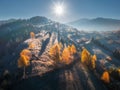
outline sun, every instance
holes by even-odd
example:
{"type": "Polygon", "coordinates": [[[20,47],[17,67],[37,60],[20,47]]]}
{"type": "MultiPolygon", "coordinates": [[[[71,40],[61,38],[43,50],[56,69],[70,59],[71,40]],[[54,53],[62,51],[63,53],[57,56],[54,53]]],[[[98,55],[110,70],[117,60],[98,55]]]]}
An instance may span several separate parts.
{"type": "Polygon", "coordinates": [[[62,15],[64,13],[64,9],[62,5],[56,5],[55,8],[55,13],[58,15],[62,15]]]}
{"type": "Polygon", "coordinates": [[[58,16],[62,16],[64,13],[64,8],[63,4],[57,3],[59,4],[55,4],[54,7],[54,13],[58,16]]]}

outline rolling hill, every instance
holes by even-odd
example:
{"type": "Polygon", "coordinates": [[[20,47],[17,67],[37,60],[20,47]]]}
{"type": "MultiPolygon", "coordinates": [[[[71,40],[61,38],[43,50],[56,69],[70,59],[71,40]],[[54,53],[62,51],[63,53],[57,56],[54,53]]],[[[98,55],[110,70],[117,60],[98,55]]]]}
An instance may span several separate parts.
{"type": "MultiPolygon", "coordinates": [[[[120,67],[120,56],[119,58],[120,52],[119,54],[120,48],[120,30],[116,31],[108,31],[100,32],[94,31],[92,32],[80,31],[77,29],[67,25],[56,22],[41,16],[36,16],[29,19],[19,19],[9,23],[1,24],[0,29],[0,85],[0,89],[7,90],[27,90],[25,89],[32,90],[87,90],[114,90],[112,89],[119,90],[120,88],[120,79],[119,72],[111,73],[113,69],[113,71],[120,67]],[[27,77],[23,78],[23,68],[18,68],[18,60],[21,56],[21,51],[23,50],[25,49],[29,50],[31,54],[29,62],[30,62],[30,65],[26,67],[26,76],[27,77]],[[82,63],[82,54],[83,49],[86,49],[90,58],[95,54],[97,57],[97,59],[94,64],[95,64],[95,69],[93,69],[89,66],[93,65],[90,62],[87,66],[85,63],[82,63]],[[101,79],[102,73],[105,71],[109,71],[110,75],[110,82],[108,83],[103,82],[101,79]],[[30,32],[34,32],[35,34],[35,38],[31,38],[30,36],[30,32]],[[50,54],[50,51],[52,47],[57,44],[52,50],[53,50],[53,58],[50,54]],[[54,53],[58,55],[58,50],[59,52],[59,56],[55,56],[58,58],[55,58],[54,53]],[[32,42],[33,46],[29,47],[32,42]],[[72,46],[76,48],[72,49],[74,48],[71,49],[72,46]],[[69,55],[69,59],[65,59],[68,57],[69,55]],[[59,48],[56,47],[59,45],[59,48]],[[65,54],[62,53],[64,52],[65,54]],[[63,58],[64,55],[64,60],[63,58]],[[117,77],[115,76],[118,75],[117,77]]],[[[104,19],[99,18],[95,19],[91,22],[93,23],[98,22],[105,23],[104,19]]],[[[110,20],[106,21],[106,25],[115,25],[110,20]]],[[[81,22],[85,23],[89,21],[90,20],[85,19],[81,22]]],[[[119,21],[116,22],[119,23],[119,21]]]]}
{"type": "Polygon", "coordinates": [[[100,18],[90,19],[82,19],[78,20],[68,23],[68,25],[70,25],[79,29],[80,30],[95,31],[106,31],[119,30],[120,28],[120,20],[108,18],[104,18],[98,17],[100,18]]]}

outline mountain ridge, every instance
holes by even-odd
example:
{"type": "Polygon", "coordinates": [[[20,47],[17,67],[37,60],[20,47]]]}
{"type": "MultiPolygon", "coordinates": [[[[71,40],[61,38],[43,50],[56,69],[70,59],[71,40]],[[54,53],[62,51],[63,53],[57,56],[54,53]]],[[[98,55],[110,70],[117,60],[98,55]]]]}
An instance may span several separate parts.
{"type": "Polygon", "coordinates": [[[116,19],[108,18],[97,17],[99,18],[89,19],[85,18],[81,19],[68,23],[68,25],[72,26],[81,30],[89,30],[96,31],[94,30],[101,31],[99,30],[105,31],[118,30],[120,27],[120,20],[116,19]]]}

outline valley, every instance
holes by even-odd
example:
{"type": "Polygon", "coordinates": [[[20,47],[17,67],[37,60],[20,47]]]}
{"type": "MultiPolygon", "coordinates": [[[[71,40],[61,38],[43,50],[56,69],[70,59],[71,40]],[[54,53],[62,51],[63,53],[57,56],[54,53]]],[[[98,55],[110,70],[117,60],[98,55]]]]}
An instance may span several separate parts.
{"type": "MultiPolygon", "coordinates": [[[[110,82],[106,84],[101,79],[101,77],[104,71],[110,71],[108,70],[119,68],[120,64],[119,52],[120,50],[120,31],[108,31],[102,32],[98,31],[96,32],[92,32],[80,31],[75,28],[56,22],[50,20],[43,17],[35,17],[28,20],[20,20],[13,22],[8,23],[3,25],[4,26],[0,26],[0,30],[4,35],[0,34],[1,45],[0,48],[1,52],[0,61],[0,89],[6,88],[4,89],[7,90],[26,90],[26,88],[29,90],[64,90],[114,90],[119,90],[120,88],[120,71],[118,77],[114,79],[114,74],[110,74],[110,82]],[[70,59],[71,61],[69,63],[60,61],[56,62],[50,55],[50,49],[57,43],[61,43],[62,47],[60,51],[60,55],[62,58],[62,54],[65,48],[69,48],[67,47],[70,46],[74,45],[76,49],[76,50],[75,54],[70,54],[70,59]],[[30,65],[26,67],[26,73],[25,71],[26,76],[27,77],[23,78],[23,68],[18,68],[18,60],[20,56],[20,52],[25,49],[31,51],[30,65]],[[89,65],[84,64],[86,63],[82,63],[82,52],[85,48],[90,54],[91,58],[94,54],[98,57],[95,63],[95,69],[91,69],[89,65]],[[35,38],[31,38],[30,36],[30,32],[34,32],[35,34],[35,38]],[[29,47],[32,42],[33,46],[29,47]],[[9,78],[5,78],[8,77],[9,75],[9,78]]],[[[66,56],[67,58],[67,53],[66,56]]]]}

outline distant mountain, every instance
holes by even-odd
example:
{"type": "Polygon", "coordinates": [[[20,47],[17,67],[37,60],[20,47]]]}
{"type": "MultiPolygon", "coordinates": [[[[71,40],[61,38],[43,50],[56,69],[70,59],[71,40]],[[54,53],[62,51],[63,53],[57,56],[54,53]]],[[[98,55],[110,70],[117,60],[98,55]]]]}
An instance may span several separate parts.
{"type": "Polygon", "coordinates": [[[51,20],[45,17],[41,16],[37,16],[30,18],[28,21],[29,23],[34,24],[45,24],[50,22],[51,20]]]}
{"type": "Polygon", "coordinates": [[[10,19],[8,20],[2,20],[0,21],[0,25],[13,22],[17,20],[15,19],[10,19]]]}
{"type": "Polygon", "coordinates": [[[70,25],[74,27],[79,29],[80,30],[90,30],[95,31],[93,30],[102,31],[108,31],[109,29],[109,31],[113,30],[117,30],[120,29],[120,20],[108,18],[104,18],[98,17],[100,18],[90,19],[82,19],[68,23],[68,25],[70,25]]]}

